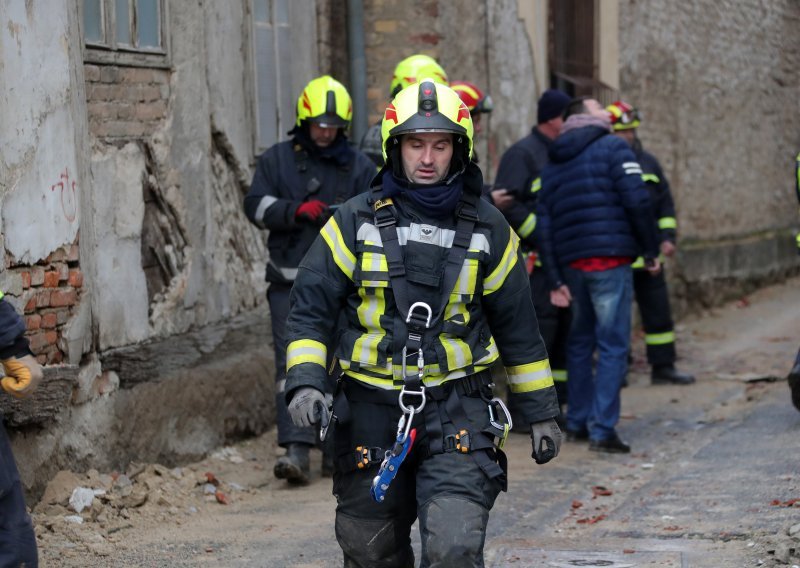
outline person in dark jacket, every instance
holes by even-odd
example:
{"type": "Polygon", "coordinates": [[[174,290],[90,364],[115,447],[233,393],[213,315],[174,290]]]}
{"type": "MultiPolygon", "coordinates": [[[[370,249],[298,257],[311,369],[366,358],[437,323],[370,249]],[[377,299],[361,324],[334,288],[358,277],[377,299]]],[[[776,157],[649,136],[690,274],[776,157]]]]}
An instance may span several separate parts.
{"type": "Polygon", "coordinates": [[[501,448],[511,423],[503,403],[492,396],[490,368],[501,359],[510,378],[510,387],[532,439],[533,459],[542,464],[558,455],[561,434],[554,419],[559,412],[547,356],[538,331],[526,274],[518,252],[518,238],[495,208],[482,198],[481,170],[471,161],[473,127],[468,109],[451,88],[426,80],[400,91],[385,111],[382,127],[385,165],[373,182],[370,194],[354,197],[335,212],[301,264],[294,287],[288,324],[289,338],[286,394],[292,419],[299,424],[332,423],[336,454],[333,492],[337,499],[335,534],[344,554],[344,566],[354,568],[415,566],[410,537],[411,525],[419,518],[423,566],[483,567],[483,549],[490,509],[506,482],[506,461],[501,448]],[[328,376],[325,363],[337,324],[329,315],[344,307],[347,323],[340,331],[336,352],[343,371],[329,417],[323,392],[328,376]]]}
{"type": "Polygon", "coordinates": [[[620,409],[620,391],[626,371],[630,339],[630,322],[632,299],[632,261],[642,254],[651,273],[660,271],[656,231],[651,215],[649,195],[641,178],[642,171],[630,147],[622,140],[612,135],[607,111],[593,98],[580,98],[572,101],[566,110],[564,127],[549,151],[550,162],[542,172],[542,187],[537,211],[540,227],[539,239],[553,304],[563,307],[572,306],[572,321],[567,344],[567,363],[569,400],[566,422],[568,439],[590,439],[590,450],[609,452],[630,452],[630,447],[620,439],[616,430],[620,409]],[[592,358],[595,347],[599,352],[594,373],[592,358]]]}
{"type": "MultiPolygon", "coordinates": [[[[676,355],[674,326],[672,319],[666,280],[663,269],[658,275],[651,275],[645,270],[644,259],[640,257],[633,264],[633,277],[634,293],[644,328],[647,358],[651,368],[651,383],[656,384],[692,384],[696,379],[691,375],[678,371],[675,366],[676,355]]],[[[657,224],[660,241],[660,251],[663,257],[672,257],[676,251],[677,223],[673,199],[668,182],[657,159],[644,149],[637,135],[637,128],[642,124],[638,110],[624,101],[616,101],[607,107],[615,134],[623,139],[630,145],[643,172],[642,178],[650,192],[653,218],[657,224]]]]}
{"type": "MultiPolygon", "coordinates": [[[[374,164],[364,155],[350,146],[345,133],[352,116],[351,98],[342,84],[327,75],[311,80],[298,98],[296,126],[290,133],[293,139],[276,144],[259,157],[250,190],[244,200],[244,209],[249,220],[259,227],[269,230],[268,248],[269,256],[266,273],[276,365],[276,402],[279,446],[287,448],[286,454],[277,460],[274,470],[275,476],[294,484],[306,484],[309,479],[309,450],[316,441],[314,429],[294,427],[287,413],[284,397],[286,354],[285,324],[289,307],[289,293],[301,260],[336,206],[341,204],[354,195],[367,190],[376,170],[374,164]]],[[[323,474],[331,474],[332,466],[329,459],[323,461],[323,474]]]]}
{"type": "MultiPolygon", "coordinates": [[[[541,185],[540,175],[548,160],[548,152],[553,140],[559,135],[563,122],[563,113],[570,100],[568,95],[556,89],[551,89],[544,92],[537,102],[537,125],[532,128],[531,133],[511,146],[502,156],[495,179],[495,189],[491,192],[492,199],[520,238],[528,259],[532,297],[540,329],[549,357],[559,400],[561,407],[567,404],[566,340],[570,322],[569,309],[555,306],[550,302],[549,289],[538,251],[536,240],[536,205],[541,185]]],[[[512,408],[512,418],[516,411],[512,408]]]]}
{"type": "MultiPolygon", "coordinates": [[[[17,469],[8,437],[0,415],[0,566],[15,566],[38,567],[38,553],[35,535],[31,519],[27,512],[19,473],[17,469]]],[[[25,325],[21,318],[0,292],[0,358],[5,376],[0,380],[0,384],[5,392],[17,398],[25,398],[35,390],[43,376],[41,367],[31,353],[27,339],[24,337],[25,325]]]]}

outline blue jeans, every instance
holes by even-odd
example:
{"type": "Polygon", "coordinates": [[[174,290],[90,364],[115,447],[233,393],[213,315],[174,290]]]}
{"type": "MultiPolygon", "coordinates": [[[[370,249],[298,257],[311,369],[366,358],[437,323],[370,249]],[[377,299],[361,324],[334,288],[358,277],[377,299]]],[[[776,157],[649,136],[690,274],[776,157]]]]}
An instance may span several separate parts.
{"type": "Polygon", "coordinates": [[[567,343],[568,400],[567,429],[576,431],[588,429],[591,440],[605,440],[613,437],[620,413],[620,391],[627,369],[627,358],[630,342],[632,294],[632,271],[629,264],[604,271],[586,272],[568,267],[564,268],[565,279],[572,295],[572,321],[567,343]],[[598,351],[598,358],[594,375],[592,357],[596,347],[598,351]]]}

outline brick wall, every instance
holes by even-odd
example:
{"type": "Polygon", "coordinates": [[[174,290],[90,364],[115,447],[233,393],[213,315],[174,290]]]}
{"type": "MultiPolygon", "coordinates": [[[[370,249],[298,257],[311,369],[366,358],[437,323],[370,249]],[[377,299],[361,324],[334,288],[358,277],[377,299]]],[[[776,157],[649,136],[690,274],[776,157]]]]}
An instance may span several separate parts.
{"type": "Polygon", "coordinates": [[[62,333],[80,299],[83,283],[83,276],[79,263],[78,246],[77,242],[56,250],[45,259],[32,266],[8,264],[5,277],[7,294],[14,303],[21,305],[27,329],[26,335],[30,341],[31,349],[41,364],[59,364],[65,359],[66,346],[62,339],[62,333]]]}
{"type": "Polygon", "coordinates": [[[170,74],[168,70],[160,69],[84,64],[90,130],[92,135],[105,139],[146,137],[152,134],[166,117],[170,92],[169,84],[170,74]]]}

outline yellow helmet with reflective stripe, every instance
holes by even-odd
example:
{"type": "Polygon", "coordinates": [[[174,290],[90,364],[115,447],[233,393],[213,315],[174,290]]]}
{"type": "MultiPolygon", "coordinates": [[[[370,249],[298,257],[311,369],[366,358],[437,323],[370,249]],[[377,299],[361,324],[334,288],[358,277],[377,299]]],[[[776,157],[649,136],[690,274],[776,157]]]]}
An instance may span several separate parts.
{"type": "Polygon", "coordinates": [[[395,97],[399,91],[407,87],[416,83],[424,78],[431,78],[438,83],[448,85],[448,78],[443,68],[439,65],[437,61],[431,57],[423,54],[415,54],[399,62],[395,68],[390,90],[390,97],[395,97]]]}
{"type": "Polygon", "coordinates": [[[421,82],[407,87],[400,91],[386,109],[381,127],[383,157],[387,162],[391,151],[390,144],[397,143],[399,136],[416,132],[448,132],[455,135],[454,146],[463,148],[464,155],[458,157],[468,164],[473,152],[473,125],[469,110],[466,105],[452,89],[429,78],[424,78],[421,82]]]}
{"type": "Polygon", "coordinates": [[[304,121],[313,122],[322,126],[347,128],[352,118],[352,100],[345,87],[339,82],[327,75],[323,75],[309,82],[303,90],[297,102],[297,126],[301,126],[304,121]]]}

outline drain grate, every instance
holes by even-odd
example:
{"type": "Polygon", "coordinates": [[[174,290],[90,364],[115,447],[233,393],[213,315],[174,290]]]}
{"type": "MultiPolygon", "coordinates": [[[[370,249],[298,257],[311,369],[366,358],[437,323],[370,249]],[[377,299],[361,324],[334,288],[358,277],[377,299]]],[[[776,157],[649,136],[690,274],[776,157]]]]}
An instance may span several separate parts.
{"type": "Polygon", "coordinates": [[[516,566],[558,568],[637,568],[641,567],[654,568],[682,568],[681,552],[654,552],[646,551],[612,552],[550,550],[515,548],[504,548],[497,551],[494,560],[490,565],[494,567],[516,566]]]}

